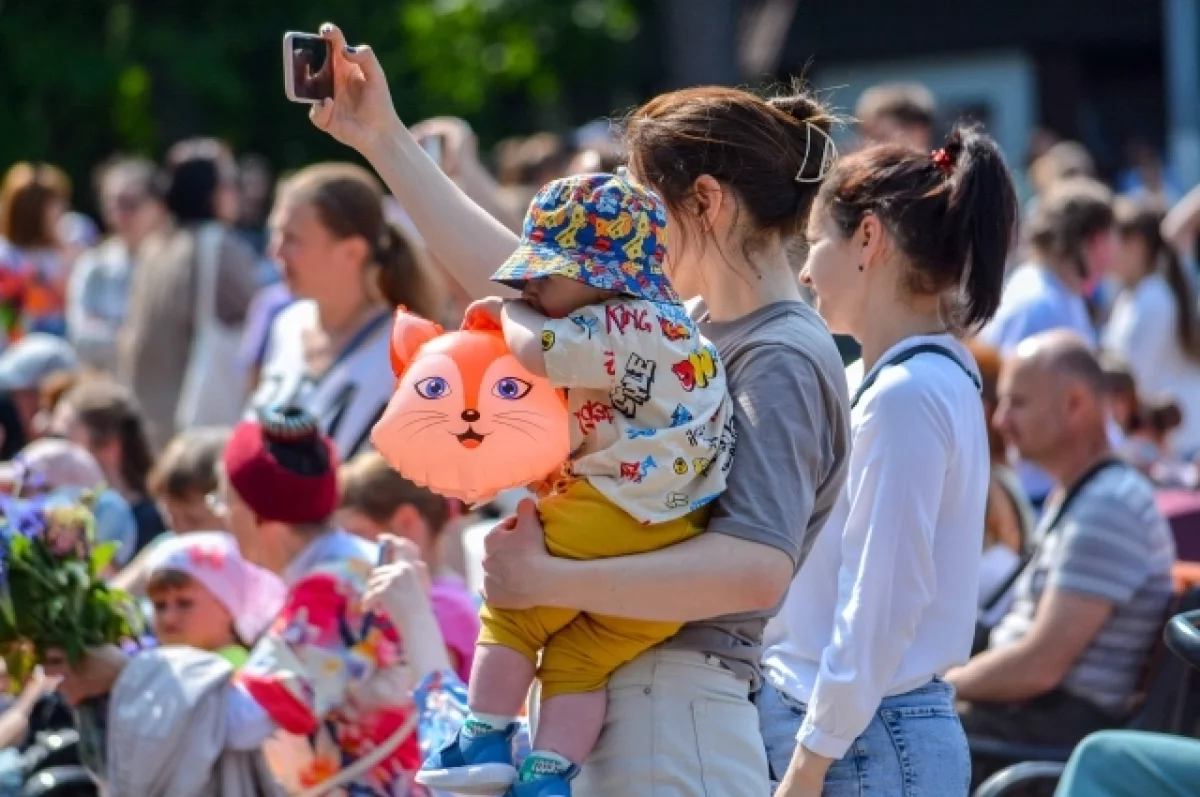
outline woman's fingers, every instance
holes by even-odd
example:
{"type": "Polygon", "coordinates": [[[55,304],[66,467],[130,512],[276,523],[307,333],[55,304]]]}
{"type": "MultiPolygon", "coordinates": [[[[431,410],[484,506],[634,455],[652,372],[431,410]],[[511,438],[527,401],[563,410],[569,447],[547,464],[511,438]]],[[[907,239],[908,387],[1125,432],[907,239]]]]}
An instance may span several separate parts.
{"type": "Polygon", "coordinates": [[[412,541],[395,535],[385,534],[379,537],[377,541],[380,547],[380,554],[379,565],[390,565],[403,562],[414,562],[419,560],[419,552],[412,541]]]}
{"type": "Polygon", "coordinates": [[[536,503],[532,499],[526,498],[522,498],[518,504],[516,513],[518,524],[524,524],[533,523],[540,528],[541,524],[538,516],[536,503]]]}
{"type": "Polygon", "coordinates": [[[335,53],[343,50],[347,45],[346,39],[339,27],[332,23],[326,22],[320,28],[320,35],[330,42],[330,46],[335,53]]]}
{"type": "Polygon", "coordinates": [[[386,77],[383,71],[382,67],[372,49],[369,45],[359,45],[352,47],[346,47],[343,51],[346,59],[360,67],[367,81],[371,83],[386,83],[386,77]]]}
{"type": "Polygon", "coordinates": [[[312,105],[309,112],[310,119],[317,128],[326,131],[328,130],[334,114],[334,101],[331,99],[325,99],[312,105]]]}

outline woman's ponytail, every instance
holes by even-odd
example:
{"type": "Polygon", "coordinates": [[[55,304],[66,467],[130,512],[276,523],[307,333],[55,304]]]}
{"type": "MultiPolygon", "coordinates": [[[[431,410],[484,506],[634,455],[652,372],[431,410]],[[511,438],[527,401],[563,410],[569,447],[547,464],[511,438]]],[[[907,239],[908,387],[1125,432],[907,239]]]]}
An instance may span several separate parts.
{"type": "Polygon", "coordinates": [[[975,127],[955,127],[944,149],[954,164],[950,179],[950,192],[945,223],[949,228],[961,230],[965,237],[965,271],[960,280],[962,290],[961,321],[968,329],[980,326],[991,318],[999,308],[1009,250],[1014,241],[1018,212],[1018,202],[1011,177],[995,142],[975,127]]]}
{"type": "Polygon", "coordinates": [[[374,272],[375,285],[384,301],[393,308],[402,306],[423,317],[438,320],[443,307],[440,290],[414,246],[396,227],[385,221],[373,253],[373,258],[377,267],[374,272]]]}
{"type": "Polygon", "coordinates": [[[879,219],[906,257],[906,286],[913,294],[934,296],[954,294],[950,322],[961,328],[975,328],[989,321],[999,306],[1008,254],[1014,238],[1018,212],[1017,198],[1010,174],[994,141],[975,127],[956,127],[943,148],[927,154],[901,145],[877,145],[844,157],[823,184],[818,201],[829,213],[846,239],[853,235],[868,212],[879,219]]]}

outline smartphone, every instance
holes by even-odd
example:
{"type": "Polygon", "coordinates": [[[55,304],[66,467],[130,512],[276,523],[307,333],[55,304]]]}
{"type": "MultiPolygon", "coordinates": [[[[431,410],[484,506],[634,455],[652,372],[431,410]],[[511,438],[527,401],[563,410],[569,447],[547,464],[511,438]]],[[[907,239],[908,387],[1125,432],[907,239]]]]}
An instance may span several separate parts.
{"type": "Polygon", "coordinates": [[[391,550],[392,544],[389,540],[385,539],[378,542],[377,566],[381,566],[390,563],[391,555],[391,550]]]}
{"type": "Polygon", "coordinates": [[[433,161],[440,167],[443,163],[444,141],[444,136],[440,135],[430,135],[422,139],[421,144],[422,147],[433,161]]]}
{"type": "Polygon", "coordinates": [[[315,104],[334,95],[334,85],[332,56],[330,42],[315,34],[289,32],[284,35],[283,50],[285,93],[289,100],[299,103],[315,104]]]}

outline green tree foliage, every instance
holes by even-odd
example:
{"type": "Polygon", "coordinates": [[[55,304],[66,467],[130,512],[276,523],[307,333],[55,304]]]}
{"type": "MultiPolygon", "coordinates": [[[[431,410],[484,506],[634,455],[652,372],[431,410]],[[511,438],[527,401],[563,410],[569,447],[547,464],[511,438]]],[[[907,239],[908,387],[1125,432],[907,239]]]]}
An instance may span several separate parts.
{"type": "Polygon", "coordinates": [[[656,72],[643,37],[647,0],[305,0],[0,0],[0,169],[19,159],[61,163],[77,179],[76,203],[90,207],[90,168],[113,152],[135,152],[157,157],[174,141],[192,135],[216,135],[229,141],[239,152],[260,152],[279,170],[326,158],[349,158],[349,152],[310,127],[303,108],[286,102],[282,92],[281,37],[286,30],[314,30],[329,16],[342,27],[352,43],[371,43],[386,69],[401,117],[412,122],[431,115],[452,114],[469,118],[486,142],[506,135],[578,123],[629,105],[648,90],[636,77],[656,72]]]}

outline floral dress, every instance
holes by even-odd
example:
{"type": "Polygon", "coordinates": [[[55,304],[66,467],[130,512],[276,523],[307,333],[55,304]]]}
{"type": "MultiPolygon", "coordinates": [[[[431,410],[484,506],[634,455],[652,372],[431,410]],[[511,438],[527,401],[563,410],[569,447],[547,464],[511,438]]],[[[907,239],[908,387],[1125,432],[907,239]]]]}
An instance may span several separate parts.
{"type": "MultiPolygon", "coordinates": [[[[296,762],[298,785],[307,789],[327,780],[380,746],[404,724],[414,709],[410,695],[414,680],[405,662],[397,632],[385,617],[361,611],[360,599],[375,561],[373,546],[340,530],[319,537],[284,573],[290,591],[281,614],[255,647],[238,677],[242,685],[283,731],[307,740],[310,754],[296,762]]],[[[421,760],[415,732],[377,765],[342,790],[347,797],[398,797],[425,794],[412,780],[421,760]]]]}

